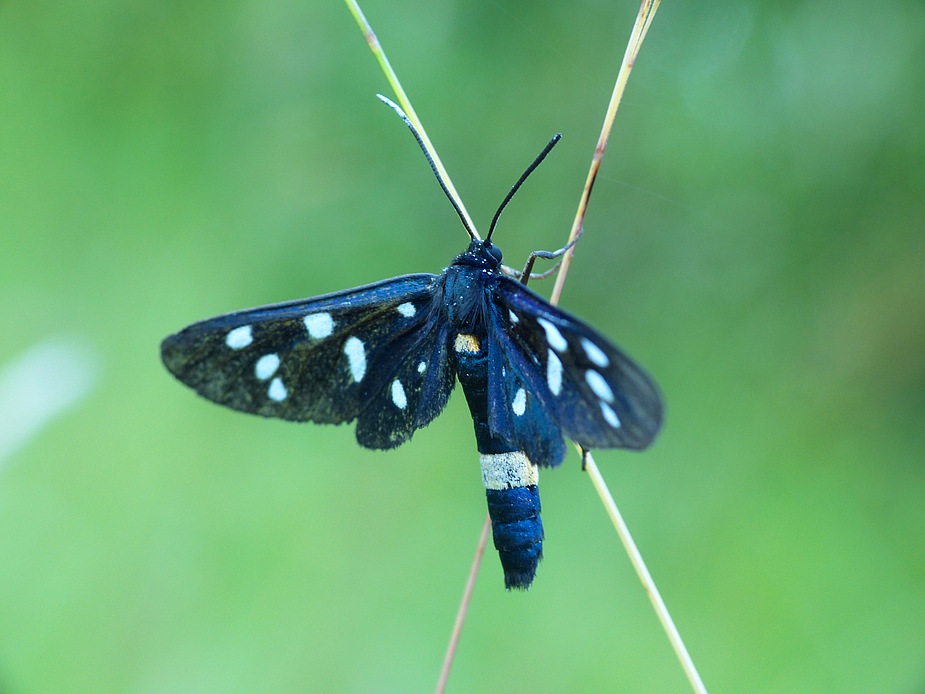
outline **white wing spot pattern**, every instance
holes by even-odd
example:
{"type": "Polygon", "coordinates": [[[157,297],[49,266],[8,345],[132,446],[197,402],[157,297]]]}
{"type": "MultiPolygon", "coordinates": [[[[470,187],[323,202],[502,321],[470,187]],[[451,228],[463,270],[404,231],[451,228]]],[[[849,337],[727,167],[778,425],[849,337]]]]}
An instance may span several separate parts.
{"type": "Polygon", "coordinates": [[[366,366],[365,347],[362,341],[356,337],[351,337],[345,342],[344,350],[349,362],[349,366],[354,382],[358,382],[362,380],[366,372],[366,366]]]}
{"type": "Polygon", "coordinates": [[[269,398],[280,403],[282,401],[287,397],[288,393],[280,378],[276,376],[271,382],[268,391],[269,398]]]}
{"type": "Polygon", "coordinates": [[[262,356],[257,362],[255,368],[256,377],[261,380],[267,380],[275,373],[280,363],[280,359],[277,354],[270,354],[262,356]]]}
{"type": "Polygon", "coordinates": [[[426,362],[422,361],[418,364],[417,369],[418,373],[419,373],[423,374],[426,370],[427,367],[426,362]]]}
{"type": "Polygon", "coordinates": [[[252,326],[246,325],[234,329],[229,332],[226,338],[226,345],[233,349],[241,349],[248,346],[253,342],[252,331],[252,326]]]}
{"type": "Polygon", "coordinates": [[[413,304],[409,302],[400,304],[397,308],[398,312],[402,315],[407,318],[413,317],[416,313],[416,310],[413,304]]]}
{"type": "Polygon", "coordinates": [[[595,344],[586,338],[582,338],[581,343],[584,350],[590,361],[600,367],[607,367],[610,363],[608,358],[604,352],[595,344]]]}
{"type": "Polygon", "coordinates": [[[407,401],[405,392],[400,380],[396,379],[392,384],[391,389],[391,396],[394,403],[398,408],[404,410],[407,405],[407,401]]]}
{"type": "Polygon", "coordinates": [[[613,402],[614,398],[612,390],[602,376],[597,372],[593,370],[588,370],[585,375],[585,379],[592,390],[599,398],[608,402],[613,402]]]}
{"type": "Polygon", "coordinates": [[[521,416],[525,413],[526,405],[526,394],[524,388],[520,388],[516,393],[513,401],[512,402],[512,410],[516,416],[521,416]]]}
{"type": "Polygon", "coordinates": [[[334,322],[332,316],[326,312],[319,312],[321,313],[310,314],[304,317],[303,321],[310,336],[315,339],[321,339],[329,336],[333,332],[334,322]]]}
{"type": "Polygon", "coordinates": [[[620,427],[620,420],[612,408],[604,402],[600,402],[602,413],[605,419],[612,427],[616,428],[620,427]]]}
{"type": "Polygon", "coordinates": [[[561,353],[566,351],[568,345],[565,339],[555,325],[543,318],[538,318],[539,323],[546,333],[547,340],[552,347],[557,351],[561,353]]]}
{"type": "Polygon", "coordinates": [[[551,348],[548,352],[547,375],[547,382],[551,392],[555,395],[559,395],[562,384],[562,363],[551,348]]]}

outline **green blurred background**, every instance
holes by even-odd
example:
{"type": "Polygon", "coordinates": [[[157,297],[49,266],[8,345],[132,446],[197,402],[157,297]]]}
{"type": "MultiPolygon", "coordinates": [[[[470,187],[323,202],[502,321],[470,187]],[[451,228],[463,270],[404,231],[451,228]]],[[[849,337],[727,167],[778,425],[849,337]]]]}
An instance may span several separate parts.
{"type": "MultiPolygon", "coordinates": [[[[174,381],[158,362],[158,341],[188,323],[225,311],[319,294],[409,272],[439,271],[468,240],[406,129],[373,95],[389,89],[345,5],[339,2],[4,2],[0,8],[0,379],[5,450],[0,469],[0,692],[14,694],[54,692],[407,692],[432,690],[485,511],[471,422],[458,392],[443,416],[399,450],[373,453],[356,445],[351,426],[327,427],[263,420],[215,407],[174,381]],[[26,414],[70,388],[72,405],[27,434],[26,414]]],[[[875,4],[855,2],[663,3],[628,85],[562,303],[621,344],[654,374],[664,391],[669,416],[659,442],[643,455],[603,450],[596,455],[710,692],[924,692],[925,688],[925,142],[925,6],[915,1],[875,4]]],[[[565,138],[506,211],[495,239],[515,266],[532,250],[560,246],[567,233],[637,6],[632,2],[367,2],[363,6],[482,232],[506,190],[554,132],[565,138]]],[[[547,559],[529,593],[505,593],[497,555],[488,550],[448,691],[684,692],[687,683],[576,456],[561,468],[541,475],[547,559]]]]}

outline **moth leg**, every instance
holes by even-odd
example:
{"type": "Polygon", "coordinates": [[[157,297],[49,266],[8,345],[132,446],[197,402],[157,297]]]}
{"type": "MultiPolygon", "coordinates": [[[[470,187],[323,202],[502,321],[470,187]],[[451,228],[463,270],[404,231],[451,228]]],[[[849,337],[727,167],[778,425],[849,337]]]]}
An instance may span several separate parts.
{"type": "Polygon", "coordinates": [[[590,450],[583,448],[585,447],[581,447],[581,471],[584,472],[586,471],[587,456],[590,454],[590,450]]]}
{"type": "Polygon", "coordinates": [[[583,224],[575,237],[565,246],[555,251],[534,251],[530,253],[523,271],[523,273],[515,274],[525,286],[529,279],[544,279],[556,271],[562,262],[557,262],[555,266],[546,272],[537,274],[531,274],[536,258],[551,259],[557,258],[563,255],[576,244],[583,234],[583,224]]]}
{"type": "MultiPolygon", "coordinates": [[[[542,273],[531,273],[529,276],[530,279],[539,280],[545,279],[557,271],[561,264],[561,261],[555,264],[552,268],[542,273]]],[[[500,269],[503,275],[519,280],[523,278],[523,273],[503,264],[500,269]]]]}

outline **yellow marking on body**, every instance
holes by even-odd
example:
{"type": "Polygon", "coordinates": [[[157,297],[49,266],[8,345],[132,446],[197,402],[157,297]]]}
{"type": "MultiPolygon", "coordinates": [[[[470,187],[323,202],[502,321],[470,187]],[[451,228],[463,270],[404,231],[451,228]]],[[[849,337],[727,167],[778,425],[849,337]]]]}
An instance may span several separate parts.
{"type": "Polygon", "coordinates": [[[538,469],[536,465],[532,464],[525,454],[520,451],[493,454],[480,454],[483,482],[486,489],[501,490],[538,484],[538,469]]]}
{"type": "Polygon", "coordinates": [[[460,333],[456,335],[454,349],[458,353],[463,352],[476,354],[480,352],[480,344],[477,338],[473,335],[460,333]]]}

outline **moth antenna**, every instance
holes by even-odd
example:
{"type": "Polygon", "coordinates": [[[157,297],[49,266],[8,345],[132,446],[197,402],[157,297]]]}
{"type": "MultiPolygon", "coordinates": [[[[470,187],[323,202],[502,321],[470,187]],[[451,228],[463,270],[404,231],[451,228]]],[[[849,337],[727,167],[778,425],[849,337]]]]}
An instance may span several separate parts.
{"type": "Polygon", "coordinates": [[[452,204],[470,237],[474,240],[478,237],[471,228],[457,201],[450,192],[437,167],[426,147],[420,134],[405,113],[399,106],[383,95],[377,93],[377,97],[396,112],[413,134],[420,148],[427,160],[443,191],[452,204]]]}
{"type": "Polygon", "coordinates": [[[545,158],[562,137],[558,132],[550,141],[543,150],[521,176],[520,178],[507,195],[499,207],[493,218],[487,235],[485,241],[490,241],[494,229],[501,213],[516,192],[526,179],[533,171],[545,158]]]}

